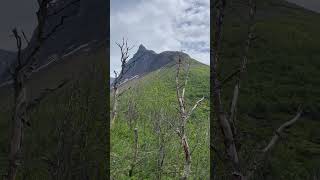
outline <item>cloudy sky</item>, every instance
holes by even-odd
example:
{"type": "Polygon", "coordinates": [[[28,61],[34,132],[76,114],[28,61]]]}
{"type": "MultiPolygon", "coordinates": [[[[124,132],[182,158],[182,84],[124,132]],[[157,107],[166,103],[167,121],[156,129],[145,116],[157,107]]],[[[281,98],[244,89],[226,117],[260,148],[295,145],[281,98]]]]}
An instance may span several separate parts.
{"type": "Polygon", "coordinates": [[[139,45],[142,44],[148,49],[152,49],[157,53],[167,50],[178,51],[183,50],[192,57],[204,63],[209,64],[210,58],[209,59],[210,23],[210,11],[209,0],[120,0],[111,0],[111,18],[110,50],[111,54],[111,73],[114,69],[119,70],[120,64],[120,54],[119,49],[114,42],[120,42],[123,37],[127,38],[130,45],[135,45],[135,48],[131,50],[131,56],[136,52],[139,45]]]}

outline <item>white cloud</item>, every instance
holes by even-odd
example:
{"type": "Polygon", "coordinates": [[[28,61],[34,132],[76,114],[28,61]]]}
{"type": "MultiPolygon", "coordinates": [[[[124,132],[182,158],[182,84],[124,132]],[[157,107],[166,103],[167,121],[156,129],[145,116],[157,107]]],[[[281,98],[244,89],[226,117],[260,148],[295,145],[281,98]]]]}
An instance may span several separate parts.
{"type": "Polygon", "coordinates": [[[210,12],[209,0],[124,0],[120,1],[116,0],[111,0],[111,32],[110,36],[111,65],[111,72],[114,70],[118,70],[120,66],[120,53],[118,48],[115,43],[121,41],[123,36],[128,39],[129,44],[134,44],[137,46],[131,51],[132,55],[135,53],[139,44],[143,44],[146,48],[154,50],[158,53],[167,50],[178,51],[183,50],[192,57],[204,63],[209,64],[210,20],[210,12]]]}

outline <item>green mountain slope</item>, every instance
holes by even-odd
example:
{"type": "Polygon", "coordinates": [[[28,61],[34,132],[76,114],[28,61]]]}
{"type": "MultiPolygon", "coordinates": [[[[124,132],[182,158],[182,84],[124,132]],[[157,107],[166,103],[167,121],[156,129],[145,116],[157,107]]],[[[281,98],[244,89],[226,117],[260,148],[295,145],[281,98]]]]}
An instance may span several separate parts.
{"type": "MultiPolygon", "coordinates": [[[[42,101],[29,111],[28,115],[30,126],[25,126],[22,148],[21,159],[21,165],[19,166],[17,179],[84,179],[107,179],[106,166],[107,152],[106,125],[106,117],[107,85],[106,53],[104,48],[100,48],[88,55],[82,54],[69,59],[65,59],[43,71],[35,74],[27,84],[28,96],[31,99],[39,96],[41,90],[53,87],[64,79],[69,79],[68,83],[60,89],[48,95],[42,101]]],[[[0,176],[5,177],[8,165],[8,155],[10,139],[11,121],[13,98],[13,92],[11,88],[2,88],[0,91],[0,130],[1,134],[0,139],[0,176]]]]}
{"type": "MultiPolygon", "coordinates": [[[[237,125],[241,134],[239,135],[241,144],[240,151],[241,162],[243,167],[253,161],[258,150],[265,146],[273,135],[275,129],[294,116],[299,105],[303,105],[304,113],[301,119],[283,135],[281,142],[273,149],[264,167],[260,171],[258,179],[310,179],[320,171],[320,77],[320,33],[320,15],[283,1],[267,0],[269,1],[258,1],[255,29],[255,39],[250,50],[247,72],[243,78],[240,94],[237,125]]],[[[244,46],[247,35],[248,6],[245,0],[233,0],[226,13],[223,40],[220,72],[222,79],[233,72],[239,66],[244,50],[244,46]]],[[[224,105],[229,108],[234,83],[230,83],[223,87],[224,105]]],[[[217,177],[224,175],[223,162],[217,158],[217,177]]],[[[223,152],[222,146],[219,150],[223,152]]]]}
{"type": "MultiPolygon", "coordinates": [[[[114,179],[129,179],[128,175],[134,158],[134,128],[138,129],[138,157],[133,170],[133,179],[156,179],[161,174],[162,179],[178,179],[183,171],[184,159],[183,150],[179,138],[174,129],[171,128],[177,121],[178,106],[175,89],[175,81],[176,69],[175,64],[168,64],[167,66],[152,72],[138,79],[127,83],[124,93],[120,96],[119,105],[119,115],[115,122],[114,126],[111,130],[111,174],[114,179]],[[164,145],[164,153],[163,165],[161,171],[158,165],[161,155],[160,146],[163,139],[164,145]],[[160,122],[161,131],[157,128],[160,122]]],[[[192,178],[208,179],[209,173],[209,150],[208,146],[209,136],[209,71],[209,66],[200,63],[196,61],[192,61],[190,71],[190,77],[186,91],[186,96],[190,106],[203,96],[207,98],[195,112],[191,118],[187,128],[187,135],[190,140],[189,145],[193,151],[192,156],[192,178]]]]}

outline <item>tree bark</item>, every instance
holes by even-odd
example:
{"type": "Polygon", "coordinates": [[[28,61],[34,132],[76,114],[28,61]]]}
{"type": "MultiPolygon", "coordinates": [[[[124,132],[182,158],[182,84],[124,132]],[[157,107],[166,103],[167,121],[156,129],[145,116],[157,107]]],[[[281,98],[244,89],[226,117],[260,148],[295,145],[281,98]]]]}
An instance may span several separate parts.
{"type": "Polygon", "coordinates": [[[23,80],[23,76],[21,74],[17,73],[17,74],[14,78],[14,107],[13,122],[11,140],[10,144],[9,157],[9,161],[8,178],[9,180],[13,180],[16,178],[18,166],[20,165],[21,154],[21,149],[23,134],[23,122],[26,122],[26,90],[24,86],[23,80]]]}
{"type": "Polygon", "coordinates": [[[115,119],[117,115],[118,98],[118,89],[119,88],[115,87],[113,89],[113,103],[111,115],[111,127],[113,127],[115,120],[115,119]]]}
{"type": "Polygon", "coordinates": [[[182,179],[184,180],[188,179],[189,175],[190,177],[191,169],[191,153],[187,138],[184,134],[181,139],[184,152],[185,158],[185,163],[183,175],[182,179]]]}
{"type": "Polygon", "coordinates": [[[211,77],[213,81],[212,88],[212,94],[214,110],[215,115],[219,125],[221,129],[224,140],[225,149],[227,157],[230,161],[232,165],[232,171],[239,171],[239,161],[238,154],[235,143],[232,129],[224,111],[221,99],[221,84],[218,78],[217,67],[218,66],[220,49],[222,36],[222,28],[225,8],[226,6],[226,0],[220,0],[218,5],[216,9],[217,12],[215,24],[216,24],[215,30],[214,53],[212,60],[211,77]]]}

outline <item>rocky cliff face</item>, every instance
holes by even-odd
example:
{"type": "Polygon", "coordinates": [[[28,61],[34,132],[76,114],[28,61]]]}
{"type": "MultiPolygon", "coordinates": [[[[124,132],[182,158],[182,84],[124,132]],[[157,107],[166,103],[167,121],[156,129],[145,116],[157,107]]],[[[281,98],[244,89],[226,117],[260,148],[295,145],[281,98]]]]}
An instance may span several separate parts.
{"type": "Polygon", "coordinates": [[[183,59],[187,59],[191,57],[190,56],[184,53],[176,51],[166,51],[158,54],[151,50],[146,49],[143,45],[140,45],[138,50],[134,55],[128,62],[128,67],[126,71],[125,69],[124,79],[129,79],[132,77],[136,76],[140,76],[156,70],[161,68],[165,66],[170,63],[175,62],[179,57],[183,59]]]}

